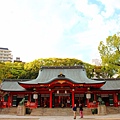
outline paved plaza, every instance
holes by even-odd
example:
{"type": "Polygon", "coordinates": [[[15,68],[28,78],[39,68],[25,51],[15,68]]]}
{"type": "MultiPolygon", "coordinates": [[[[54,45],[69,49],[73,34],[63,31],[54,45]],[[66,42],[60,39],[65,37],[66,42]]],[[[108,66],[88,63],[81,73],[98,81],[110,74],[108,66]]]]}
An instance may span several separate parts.
{"type": "MultiPolygon", "coordinates": [[[[73,117],[74,116],[28,116],[30,115],[24,116],[10,115],[0,115],[0,120],[74,120],[73,117]]],[[[79,118],[81,117],[77,116],[76,120],[120,120],[120,114],[113,114],[109,115],[88,115],[83,117],[85,118],[79,118]]]]}

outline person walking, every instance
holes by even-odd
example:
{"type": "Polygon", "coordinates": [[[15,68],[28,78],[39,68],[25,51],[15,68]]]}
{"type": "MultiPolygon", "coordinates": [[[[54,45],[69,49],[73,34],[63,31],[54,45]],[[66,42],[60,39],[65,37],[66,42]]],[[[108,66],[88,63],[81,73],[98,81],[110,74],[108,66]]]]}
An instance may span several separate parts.
{"type": "Polygon", "coordinates": [[[79,113],[81,118],[83,118],[83,105],[81,104],[79,104],[79,113]]]}
{"type": "Polygon", "coordinates": [[[76,119],[76,114],[77,108],[75,103],[73,109],[74,119],[76,119]]]}

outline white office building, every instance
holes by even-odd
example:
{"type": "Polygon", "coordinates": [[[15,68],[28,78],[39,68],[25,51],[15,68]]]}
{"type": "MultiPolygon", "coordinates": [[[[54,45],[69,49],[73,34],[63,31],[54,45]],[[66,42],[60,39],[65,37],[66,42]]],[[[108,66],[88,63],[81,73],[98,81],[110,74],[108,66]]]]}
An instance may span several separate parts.
{"type": "Polygon", "coordinates": [[[11,63],[13,59],[13,55],[12,55],[10,50],[8,48],[4,48],[0,47],[0,61],[2,62],[11,61],[11,63]]]}

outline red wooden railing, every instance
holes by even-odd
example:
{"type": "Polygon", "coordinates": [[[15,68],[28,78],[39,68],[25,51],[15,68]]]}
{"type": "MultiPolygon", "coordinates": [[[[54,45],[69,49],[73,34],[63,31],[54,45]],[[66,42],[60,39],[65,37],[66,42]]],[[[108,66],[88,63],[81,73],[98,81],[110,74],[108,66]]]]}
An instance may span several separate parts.
{"type": "Polygon", "coordinates": [[[98,103],[89,102],[88,107],[89,108],[97,108],[98,107],[98,103]]]}
{"type": "Polygon", "coordinates": [[[25,105],[25,107],[29,107],[31,109],[37,108],[37,104],[34,102],[27,102],[25,105]]]}

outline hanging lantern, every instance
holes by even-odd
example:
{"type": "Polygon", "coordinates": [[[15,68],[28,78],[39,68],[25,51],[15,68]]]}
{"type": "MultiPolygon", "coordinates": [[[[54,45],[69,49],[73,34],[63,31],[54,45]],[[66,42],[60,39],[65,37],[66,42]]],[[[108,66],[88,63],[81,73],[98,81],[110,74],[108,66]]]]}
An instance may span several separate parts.
{"type": "Polygon", "coordinates": [[[36,99],[38,98],[38,94],[33,94],[33,98],[36,99]]]}
{"type": "Polygon", "coordinates": [[[65,90],[65,94],[67,94],[67,90],[65,90]]]}
{"type": "Polygon", "coordinates": [[[59,90],[57,90],[57,94],[59,94],[59,90]]]}
{"type": "Polygon", "coordinates": [[[89,93],[87,93],[86,96],[87,99],[90,99],[91,98],[91,94],[89,93]]]}

